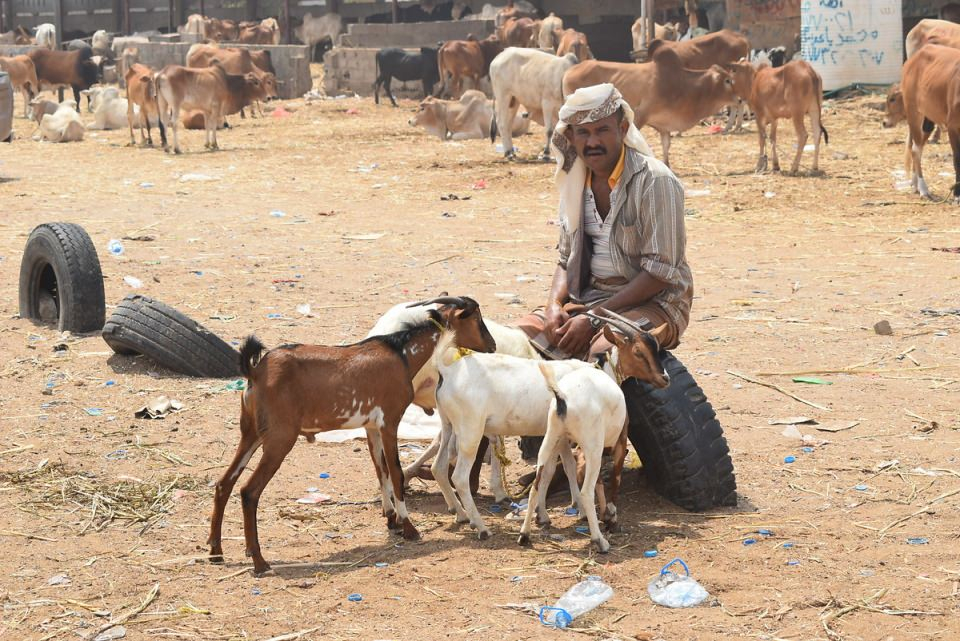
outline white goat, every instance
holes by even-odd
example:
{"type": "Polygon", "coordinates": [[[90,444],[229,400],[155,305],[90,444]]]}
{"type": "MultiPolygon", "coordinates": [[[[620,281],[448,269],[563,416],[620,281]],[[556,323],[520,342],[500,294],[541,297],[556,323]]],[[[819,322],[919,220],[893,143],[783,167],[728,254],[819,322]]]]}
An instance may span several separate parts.
{"type": "MultiPolygon", "coordinates": [[[[531,345],[527,336],[522,330],[502,325],[485,318],[485,324],[496,342],[496,352],[528,359],[539,359],[539,355],[531,345]]],[[[389,334],[398,331],[406,324],[416,324],[427,319],[429,309],[438,307],[435,305],[410,307],[411,303],[402,303],[394,306],[383,315],[368,333],[366,337],[389,334]]],[[[413,379],[415,395],[413,403],[419,406],[428,414],[432,414],[436,404],[436,389],[438,378],[436,367],[431,359],[421,369],[413,379]]],[[[404,469],[404,477],[407,482],[419,472],[422,466],[435,456],[441,443],[442,433],[436,436],[429,446],[418,459],[404,469]]],[[[509,497],[501,481],[499,458],[492,455],[490,485],[497,503],[509,497]]],[[[491,438],[491,453],[494,445],[491,438]]]]}
{"type": "MultiPolygon", "coordinates": [[[[544,371],[549,371],[557,381],[574,372],[595,369],[592,364],[577,360],[533,361],[497,353],[464,355],[452,348],[452,338],[444,335],[438,343],[433,359],[444,382],[437,390],[436,400],[443,426],[439,451],[431,469],[447,503],[456,514],[458,522],[469,522],[478,530],[481,541],[491,536],[469,492],[469,474],[480,440],[485,436],[536,436],[546,434],[555,396],[544,382],[544,371]],[[460,499],[454,493],[446,476],[450,450],[447,446],[447,434],[456,439],[457,460],[452,479],[460,499]]],[[[661,388],[669,384],[669,380],[659,359],[659,337],[664,327],[648,333],[620,316],[605,311],[613,317],[595,317],[605,321],[604,335],[615,347],[603,365],[603,372],[620,394],[619,384],[624,378],[635,377],[661,388]]],[[[538,463],[544,465],[543,477],[552,477],[556,454],[559,454],[571,485],[571,497],[579,503],[575,466],[568,441],[551,443],[547,453],[542,447],[538,463]]],[[[540,525],[548,525],[550,521],[545,509],[545,492],[528,502],[528,516],[535,504],[540,525]]],[[[612,511],[604,510],[609,526],[616,526],[615,506],[612,511]]],[[[611,493],[611,499],[615,498],[618,486],[611,493]]],[[[595,539],[602,552],[603,545],[595,539]]]]}
{"type": "MultiPolygon", "coordinates": [[[[596,368],[576,369],[556,381],[553,369],[540,362],[540,370],[554,399],[550,403],[546,434],[538,455],[536,475],[530,490],[529,505],[536,504],[542,495],[539,488],[548,488],[553,475],[556,457],[573,443],[577,444],[583,456],[585,467],[583,484],[579,492],[579,502],[588,522],[591,539],[600,553],[607,553],[611,546],[600,531],[595,504],[595,491],[600,499],[600,510],[609,531],[618,531],[616,502],[627,446],[627,413],[623,392],[616,382],[596,368]],[[600,477],[603,450],[612,447],[613,464],[610,500],[606,501],[600,477]]],[[[523,545],[529,544],[532,512],[528,507],[517,543],[523,545]]]]}

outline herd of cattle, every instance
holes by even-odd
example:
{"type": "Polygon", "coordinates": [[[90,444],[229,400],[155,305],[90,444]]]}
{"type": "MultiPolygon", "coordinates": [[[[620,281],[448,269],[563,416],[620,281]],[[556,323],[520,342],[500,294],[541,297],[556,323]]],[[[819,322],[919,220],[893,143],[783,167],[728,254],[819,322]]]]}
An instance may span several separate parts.
{"type": "MultiPolygon", "coordinates": [[[[623,63],[594,60],[585,34],[565,27],[555,14],[539,19],[512,5],[495,13],[495,33],[483,39],[450,40],[414,53],[396,47],[378,50],[374,100],[379,103],[381,88],[396,107],[390,81],[421,81],[425,97],[409,123],[443,139],[502,138],[504,154],[513,155],[513,136],[527,134],[531,120],[545,127],[542,157],[549,157],[549,141],[565,96],[579,88],[605,82],[613,83],[633,107],[637,127],[651,126],[660,134],[664,161],[669,165],[670,133],[686,131],[725,106],[731,107],[725,131],[741,128],[747,105],[756,116],[759,139],[758,172],[767,169],[766,139],[769,126],[773,170],[780,170],[776,144],[778,119],[792,119],[798,140],[790,171],[797,173],[808,136],[803,117],[809,116],[813,141],[812,170],[818,171],[820,139],[828,136],[821,122],[822,82],[815,69],[797,56],[786,62],[786,49],[751,50],[746,36],[727,29],[680,41],[676,25],[656,25],[655,38],[646,45],[647,62],[623,63]]],[[[81,140],[86,129],[78,114],[84,95],[96,129],[129,128],[131,143],[135,143],[134,129],[141,129],[141,143],[153,144],[152,128],[158,128],[164,149],[180,153],[179,128],[205,129],[205,147],[217,149],[217,129],[225,126],[225,117],[251,106],[263,113],[261,103],[276,98],[278,83],[269,51],[220,45],[231,40],[248,44],[277,44],[281,37],[276,19],[240,23],[195,15],[180,29],[205,40],[190,49],[183,64],[153,69],[139,62],[136,47],[126,48],[115,61],[108,34],[98,31],[90,41],[70,41],[63,50],[54,49],[53,25],[40,25],[33,36],[21,29],[1,37],[40,45],[26,54],[0,59],[0,69],[9,72],[13,86],[24,95],[25,116],[37,121],[41,138],[52,141],[81,140]],[[40,89],[60,89],[61,103],[38,98],[40,89]],[[100,86],[112,69],[127,97],[115,87],[100,86]],[[62,102],[62,90],[71,86],[74,100],[62,102]],[[167,142],[167,129],[172,129],[173,146],[167,142]]],[[[937,126],[948,131],[957,175],[952,195],[960,202],[960,98],[960,24],[926,18],[908,33],[902,83],[893,86],[888,97],[886,127],[908,120],[906,163],[915,191],[929,198],[920,158],[924,144],[937,126]]],[[[297,30],[297,37],[310,45],[332,40],[343,26],[336,13],[314,18],[308,14],[297,30]]],[[[639,21],[633,25],[634,47],[641,47],[639,21]]]]}

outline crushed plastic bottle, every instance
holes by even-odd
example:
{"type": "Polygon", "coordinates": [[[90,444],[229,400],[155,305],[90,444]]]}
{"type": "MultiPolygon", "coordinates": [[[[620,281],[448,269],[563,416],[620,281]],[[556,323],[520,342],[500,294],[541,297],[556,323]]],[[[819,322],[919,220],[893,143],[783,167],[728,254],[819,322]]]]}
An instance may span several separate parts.
{"type": "Polygon", "coordinates": [[[658,604],[673,608],[679,608],[692,607],[700,604],[709,597],[709,593],[694,579],[690,575],[688,567],[680,558],[673,560],[661,569],[659,576],[651,580],[648,586],[648,592],[652,600],[658,604]],[[686,574],[681,576],[668,569],[677,562],[682,566],[686,574]]]}
{"type": "Polygon", "coordinates": [[[605,602],[613,596],[613,589],[603,581],[599,575],[590,575],[584,580],[571,587],[557,602],[553,607],[545,606],[541,607],[539,614],[541,623],[553,627],[564,629],[577,617],[590,611],[605,602]]]}
{"type": "Polygon", "coordinates": [[[111,239],[108,244],[107,248],[110,254],[118,257],[124,253],[124,247],[121,241],[117,239],[111,239]]]}

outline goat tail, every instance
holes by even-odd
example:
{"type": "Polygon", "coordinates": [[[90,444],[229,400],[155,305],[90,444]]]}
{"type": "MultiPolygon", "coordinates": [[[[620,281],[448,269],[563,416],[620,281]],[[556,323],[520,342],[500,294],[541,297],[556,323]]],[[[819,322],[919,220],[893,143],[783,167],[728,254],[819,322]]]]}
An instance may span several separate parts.
{"type": "Polygon", "coordinates": [[[824,139],[824,143],[829,144],[829,139],[826,127],[821,122],[820,125],[820,129],[824,139]]]}
{"type": "Polygon", "coordinates": [[[437,368],[442,374],[442,370],[447,368],[455,362],[456,349],[455,344],[455,340],[456,336],[454,331],[446,330],[441,335],[434,350],[434,361],[437,368]]]}
{"type": "Polygon", "coordinates": [[[253,371],[260,362],[262,354],[266,348],[254,335],[249,335],[241,345],[239,363],[241,372],[248,380],[252,378],[253,371]]]}
{"type": "Polygon", "coordinates": [[[556,379],[552,370],[545,362],[539,362],[538,367],[545,380],[547,386],[553,394],[556,400],[556,413],[561,419],[565,417],[567,412],[567,404],[565,398],[558,388],[556,379]]]}

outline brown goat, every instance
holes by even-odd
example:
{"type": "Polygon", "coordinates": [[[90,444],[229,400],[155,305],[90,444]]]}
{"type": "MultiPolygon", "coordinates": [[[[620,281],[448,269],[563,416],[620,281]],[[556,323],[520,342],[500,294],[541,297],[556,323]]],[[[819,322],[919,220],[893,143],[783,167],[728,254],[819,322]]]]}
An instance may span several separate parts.
{"type": "Polygon", "coordinates": [[[223,512],[236,481],[256,450],[262,446],[264,454],[241,492],[246,553],[253,558],[254,572],[259,575],[271,569],[261,554],[257,530],[257,508],[261,494],[301,434],[311,441],[317,432],[364,427],[381,490],[383,512],[390,530],[401,530],[405,539],[415,540],[421,536],[410,520],[404,501],[403,476],[397,447],[397,430],[403,413],[415,397],[411,379],[431,357],[444,326],[457,332],[457,346],[492,353],[497,345],[485,326],[477,302],[467,297],[444,297],[422,304],[439,303],[444,305],[426,321],[396,333],[372,337],[352,345],[332,347],[316,345],[284,345],[261,355],[265,347],[253,336],[247,338],[241,348],[241,369],[249,383],[241,398],[240,441],[235,457],[216,486],[209,541],[211,561],[223,562],[221,539],[223,512]]]}

